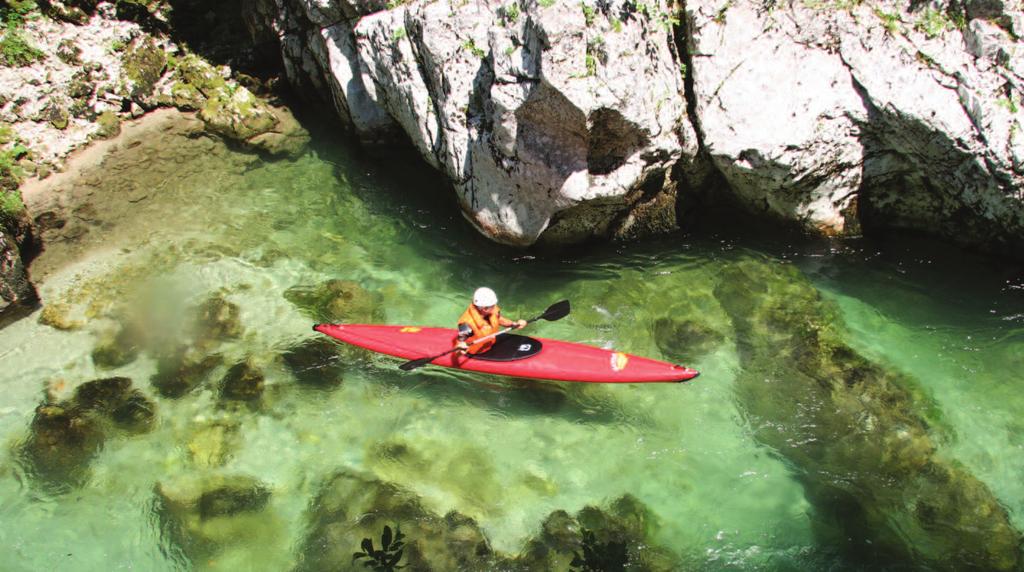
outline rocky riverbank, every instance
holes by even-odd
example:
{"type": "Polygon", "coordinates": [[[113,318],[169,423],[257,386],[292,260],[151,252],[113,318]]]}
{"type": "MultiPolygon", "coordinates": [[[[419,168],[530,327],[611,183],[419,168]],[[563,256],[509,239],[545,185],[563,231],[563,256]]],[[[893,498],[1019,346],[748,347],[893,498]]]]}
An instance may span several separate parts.
{"type": "Polygon", "coordinates": [[[309,137],[267,83],[236,71],[226,65],[213,65],[168,34],[167,15],[158,8],[128,10],[124,3],[65,3],[43,4],[41,11],[29,2],[4,9],[8,21],[14,21],[4,30],[4,38],[18,37],[25,46],[19,59],[8,59],[0,69],[0,117],[5,125],[0,135],[2,179],[0,221],[0,316],[12,317],[37,299],[24,263],[40,245],[32,242],[32,237],[74,222],[68,213],[83,206],[73,196],[36,200],[46,204],[59,203],[67,208],[66,212],[49,208],[34,212],[30,221],[18,189],[24,181],[46,181],[54,171],[62,171],[69,154],[95,141],[114,138],[116,146],[122,123],[163,107],[193,113],[201,130],[266,156],[279,157],[301,153],[309,137]]]}

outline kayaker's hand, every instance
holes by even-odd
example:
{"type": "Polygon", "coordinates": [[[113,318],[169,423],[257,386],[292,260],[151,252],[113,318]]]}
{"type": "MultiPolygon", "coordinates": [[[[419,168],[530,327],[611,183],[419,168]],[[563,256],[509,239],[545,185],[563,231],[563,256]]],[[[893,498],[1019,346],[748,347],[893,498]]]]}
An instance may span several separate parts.
{"type": "Polygon", "coordinates": [[[516,329],[520,329],[524,328],[527,324],[527,321],[523,319],[519,319],[516,323],[516,329]]]}
{"type": "Polygon", "coordinates": [[[461,341],[457,342],[456,347],[457,352],[461,353],[465,353],[468,349],[469,348],[468,344],[464,341],[461,341]]]}

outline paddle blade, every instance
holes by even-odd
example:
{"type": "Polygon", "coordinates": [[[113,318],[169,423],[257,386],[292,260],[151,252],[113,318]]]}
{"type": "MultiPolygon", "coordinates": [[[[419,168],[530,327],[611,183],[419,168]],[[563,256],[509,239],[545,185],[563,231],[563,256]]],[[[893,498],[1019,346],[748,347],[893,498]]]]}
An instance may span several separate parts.
{"type": "Polygon", "coordinates": [[[421,358],[403,363],[399,367],[401,370],[408,371],[418,368],[429,363],[434,360],[438,356],[429,356],[431,357],[421,358]]]}
{"type": "Polygon", "coordinates": [[[534,320],[541,319],[550,321],[554,321],[564,317],[570,313],[570,304],[569,300],[562,300],[550,306],[542,315],[534,320]]]}

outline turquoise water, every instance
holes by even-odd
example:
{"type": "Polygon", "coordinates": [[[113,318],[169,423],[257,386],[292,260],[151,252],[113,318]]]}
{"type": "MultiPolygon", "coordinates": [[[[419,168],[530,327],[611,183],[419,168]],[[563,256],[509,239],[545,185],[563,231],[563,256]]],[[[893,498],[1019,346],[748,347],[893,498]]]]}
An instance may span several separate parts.
{"type": "MultiPolygon", "coordinates": [[[[714,570],[851,568],[863,566],[820,537],[800,465],[757,440],[736,381],[743,367],[729,317],[714,296],[723,266],[739,260],[796,268],[840,313],[846,343],[872,362],[906,373],[941,413],[938,453],[987,484],[1017,530],[1024,529],[1024,500],[1020,382],[1024,361],[1024,285],[1005,269],[945,251],[852,243],[841,249],[679,236],[651,242],[548,253],[509,250],[482,239],[463,221],[436,178],[410,159],[372,160],[337,142],[322,141],[298,160],[264,163],[201,138],[144,143],[156,146],[143,169],[118,171],[155,190],[123,216],[114,187],[115,160],[98,175],[99,205],[90,234],[74,243],[53,243],[33,267],[42,297],[72,328],[58,329],[41,323],[39,312],[0,331],[0,437],[0,560],[8,570],[292,569],[304,556],[310,511],[324,481],[339,470],[360,471],[412,491],[437,516],[455,510],[474,519],[496,551],[519,553],[552,511],[606,505],[629,492],[652,511],[648,540],[670,550],[682,568],[714,570]],[[427,368],[406,374],[389,357],[352,358],[336,388],[304,387],[280,357],[290,348],[317,336],[309,327],[325,317],[323,307],[294,304],[296,286],[309,290],[332,279],[354,281],[371,307],[359,306],[352,317],[398,324],[451,325],[478,284],[495,287],[507,315],[530,317],[563,297],[572,300],[573,313],[562,321],[532,325],[530,333],[683,362],[704,372],[696,382],[683,385],[586,386],[477,376],[427,368]],[[155,404],[156,419],[149,432],[109,431],[78,480],[43,479],[22,455],[36,409],[47,391],[64,400],[84,381],[124,375],[155,404]],[[155,488],[195,474],[252,476],[270,491],[266,506],[202,530],[214,547],[193,553],[165,532],[155,488]],[[235,305],[240,331],[210,348],[224,359],[194,390],[180,397],[162,396],[151,386],[161,344],[193,343],[184,332],[184,318],[211,295],[235,305]],[[127,365],[100,369],[90,355],[103,337],[130,318],[167,332],[127,365]],[[247,359],[266,376],[263,397],[254,405],[227,403],[217,396],[227,366],[247,359]],[[696,318],[706,335],[659,344],[660,323],[696,318]]],[[[927,566],[910,558],[893,566],[927,566]]]]}

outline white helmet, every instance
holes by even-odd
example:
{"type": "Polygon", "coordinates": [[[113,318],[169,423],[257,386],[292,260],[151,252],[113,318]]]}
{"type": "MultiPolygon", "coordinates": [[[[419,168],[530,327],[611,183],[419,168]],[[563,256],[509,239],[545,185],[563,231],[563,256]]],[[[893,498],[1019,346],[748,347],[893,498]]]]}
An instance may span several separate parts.
{"type": "Polygon", "coordinates": [[[492,289],[485,287],[480,287],[473,293],[473,305],[480,307],[489,307],[497,304],[497,298],[496,294],[492,289]]]}

